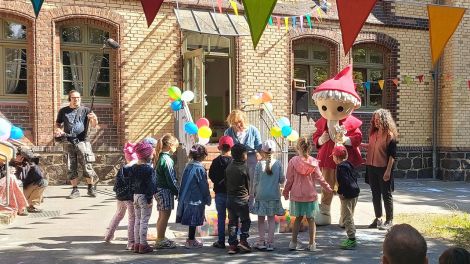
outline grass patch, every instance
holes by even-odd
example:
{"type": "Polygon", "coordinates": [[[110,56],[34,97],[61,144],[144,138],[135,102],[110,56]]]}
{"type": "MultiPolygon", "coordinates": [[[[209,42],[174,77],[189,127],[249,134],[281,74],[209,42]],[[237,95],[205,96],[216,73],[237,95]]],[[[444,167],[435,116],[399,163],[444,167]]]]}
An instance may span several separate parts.
{"type": "Polygon", "coordinates": [[[394,219],[396,223],[406,223],[411,225],[421,232],[424,236],[434,238],[444,239],[457,246],[463,247],[470,251],[470,213],[455,212],[451,214],[399,214],[394,219]]]}

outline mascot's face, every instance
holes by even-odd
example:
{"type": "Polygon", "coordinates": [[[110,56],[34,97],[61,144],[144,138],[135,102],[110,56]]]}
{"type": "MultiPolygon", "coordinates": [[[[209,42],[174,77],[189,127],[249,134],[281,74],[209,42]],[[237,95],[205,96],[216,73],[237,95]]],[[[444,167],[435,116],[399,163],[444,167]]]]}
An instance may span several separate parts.
{"type": "Polygon", "coordinates": [[[328,120],[336,120],[338,121],[344,119],[350,115],[352,115],[351,114],[355,108],[353,103],[330,99],[317,99],[316,104],[319,110],[322,117],[328,120]]]}

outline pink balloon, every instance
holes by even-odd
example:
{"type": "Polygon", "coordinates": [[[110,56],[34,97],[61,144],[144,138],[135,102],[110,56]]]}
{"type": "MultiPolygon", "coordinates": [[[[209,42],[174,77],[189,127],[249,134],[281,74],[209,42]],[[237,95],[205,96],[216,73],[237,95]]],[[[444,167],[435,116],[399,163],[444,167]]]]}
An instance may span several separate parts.
{"type": "Polygon", "coordinates": [[[196,124],[198,128],[200,128],[204,126],[210,127],[209,126],[210,124],[208,119],[204,118],[200,118],[200,119],[196,121],[196,124]]]}

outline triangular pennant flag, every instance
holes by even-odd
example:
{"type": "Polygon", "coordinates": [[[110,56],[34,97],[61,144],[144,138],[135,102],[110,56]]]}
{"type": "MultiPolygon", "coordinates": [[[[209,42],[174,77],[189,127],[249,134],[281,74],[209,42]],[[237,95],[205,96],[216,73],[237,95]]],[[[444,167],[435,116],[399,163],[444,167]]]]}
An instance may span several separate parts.
{"type": "Polygon", "coordinates": [[[37,18],[41,9],[42,5],[44,1],[45,0],[31,0],[33,7],[36,18],[37,18]]]}
{"type": "Polygon", "coordinates": [[[378,80],[378,83],[381,90],[383,90],[384,84],[384,80],[378,80]]]}
{"type": "Polygon", "coordinates": [[[271,15],[269,18],[269,22],[268,22],[271,27],[273,25],[273,21],[271,15]]]}
{"type": "Polygon", "coordinates": [[[433,65],[437,62],[445,47],[450,38],[453,34],[457,28],[466,10],[465,8],[450,7],[446,6],[442,6],[428,5],[429,29],[431,47],[432,61],[433,65]]]}
{"type": "Polygon", "coordinates": [[[300,26],[302,31],[303,31],[303,27],[304,21],[303,20],[303,16],[300,16],[300,26]]]}
{"type": "Polygon", "coordinates": [[[364,24],[367,18],[378,0],[357,0],[353,1],[349,0],[336,0],[337,7],[341,30],[342,34],[343,46],[345,54],[347,54],[351,48],[353,44],[364,24]]]}
{"type": "Polygon", "coordinates": [[[404,75],[403,82],[403,84],[411,84],[412,82],[411,77],[407,75],[404,75]]]}
{"type": "Polygon", "coordinates": [[[322,15],[323,17],[322,12],[322,11],[320,7],[317,7],[316,9],[318,16],[320,19],[321,22],[322,20],[322,15]]]}
{"type": "Polygon", "coordinates": [[[281,26],[281,21],[280,23],[281,18],[280,17],[276,17],[276,22],[279,30],[281,26]]]}
{"type": "Polygon", "coordinates": [[[431,74],[432,79],[434,82],[435,78],[435,73],[434,72],[432,73],[431,74]]]}
{"type": "MultiPolygon", "coordinates": [[[[234,11],[235,15],[239,16],[238,15],[238,10],[237,3],[234,1],[230,0],[230,3],[234,11]]],[[[267,23],[262,24],[264,25],[267,23]]]]}
{"type": "Polygon", "coordinates": [[[294,30],[296,27],[296,16],[292,16],[292,21],[294,30]]]}
{"type": "Polygon", "coordinates": [[[244,8],[252,39],[253,45],[255,49],[266,27],[266,25],[269,19],[276,4],[277,0],[265,0],[261,1],[257,0],[244,0],[243,2],[244,8]]]}
{"type": "Polygon", "coordinates": [[[469,90],[470,90],[470,80],[467,81],[469,90]]]}
{"type": "Polygon", "coordinates": [[[287,33],[288,29],[289,21],[288,22],[288,17],[286,17],[284,18],[285,26],[285,30],[287,33]]]}
{"type": "Polygon", "coordinates": [[[219,8],[219,13],[222,13],[222,1],[224,0],[217,0],[218,10],[219,8]]]}
{"type": "Polygon", "coordinates": [[[148,27],[152,24],[163,2],[163,0],[141,0],[141,4],[143,8],[146,18],[148,27]]]}
{"type": "Polygon", "coordinates": [[[424,79],[424,75],[419,75],[415,77],[419,78],[418,79],[420,83],[422,83],[424,79]]]}
{"type": "Polygon", "coordinates": [[[364,87],[367,91],[370,91],[371,84],[370,81],[367,81],[363,83],[364,87]]]}
{"type": "Polygon", "coordinates": [[[306,14],[307,22],[310,28],[311,29],[312,29],[312,25],[311,18],[310,14],[306,14]]]}
{"type": "Polygon", "coordinates": [[[452,78],[452,74],[448,73],[450,74],[445,74],[445,79],[446,81],[450,81],[452,78]]]}
{"type": "Polygon", "coordinates": [[[395,78],[392,80],[396,87],[397,86],[398,86],[399,81],[397,80],[399,79],[395,78]]]}

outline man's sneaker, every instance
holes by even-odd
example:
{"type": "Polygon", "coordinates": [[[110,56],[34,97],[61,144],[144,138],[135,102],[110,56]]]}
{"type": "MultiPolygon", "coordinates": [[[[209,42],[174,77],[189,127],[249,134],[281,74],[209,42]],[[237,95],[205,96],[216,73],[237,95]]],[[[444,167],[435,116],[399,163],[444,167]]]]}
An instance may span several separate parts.
{"type": "Polygon", "coordinates": [[[303,250],[302,246],[300,242],[295,242],[291,241],[289,244],[289,250],[303,250]]]}
{"type": "Polygon", "coordinates": [[[214,242],[212,246],[216,248],[218,248],[225,249],[226,247],[224,242],[223,242],[218,241],[214,242]]]}
{"type": "Polygon", "coordinates": [[[198,248],[202,248],[203,247],[203,243],[197,240],[191,240],[187,239],[185,244],[185,248],[190,249],[198,248]]]}
{"type": "Polygon", "coordinates": [[[256,249],[261,250],[265,250],[267,248],[266,245],[265,241],[257,241],[254,246],[256,249]]]}
{"type": "Polygon", "coordinates": [[[238,253],[239,250],[237,246],[235,245],[230,245],[228,250],[228,254],[234,254],[238,253]]]}
{"type": "Polygon", "coordinates": [[[370,228],[377,228],[382,225],[382,220],[379,218],[375,218],[373,222],[367,227],[370,228]]]}
{"type": "Polygon", "coordinates": [[[241,240],[238,246],[240,249],[242,253],[248,253],[252,251],[251,247],[250,246],[246,240],[241,240]]]}
{"type": "Polygon", "coordinates": [[[308,250],[311,251],[316,251],[317,247],[317,244],[314,242],[313,244],[309,244],[308,246],[308,250]]]}
{"type": "Polygon", "coordinates": [[[273,251],[275,249],[273,245],[273,243],[267,243],[266,250],[269,251],[273,251]]]}
{"type": "Polygon", "coordinates": [[[96,197],[96,190],[95,192],[94,188],[89,188],[87,193],[88,195],[88,196],[92,197],[96,197]]]}
{"type": "Polygon", "coordinates": [[[176,248],[176,244],[175,242],[170,240],[166,238],[165,238],[161,240],[157,240],[155,244],[155,248],[158,249],[171,249],[176,248]]]}
{"type": "Polygon", "coordinates": [[[146,244],[145,245],[141,244],[139,246],[139,252],[137,253],[144,254],[149,253],[153,251],[152,247],[150,245],[146,244]]]}
{"type": "Polygon", "coordinates": [[[349,250],[354,249],[356,248],[357,242],[356,240],[352,240],[348,238],[349,239],[347,239],[343,241],[342,241],[340,245],[341,249],[349,250]]]}
{"type": "Polygon", "coordinates": [[[78,189],[73,189],[71,193],[68,197],[68,199],[75,199],[80,197],[80,193],[78,189]]]}
{"type": "Polygon", "coordinates": [[[389,230],[393,225],[393,224],[392,220],[386,220],[384,224],[379,226],[378,229],[381,230],[389,230]]]}

